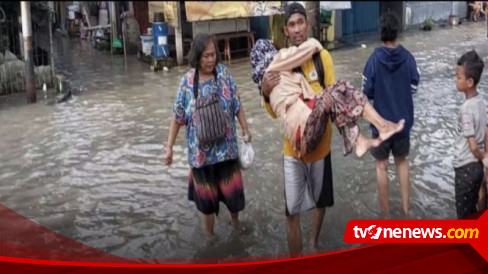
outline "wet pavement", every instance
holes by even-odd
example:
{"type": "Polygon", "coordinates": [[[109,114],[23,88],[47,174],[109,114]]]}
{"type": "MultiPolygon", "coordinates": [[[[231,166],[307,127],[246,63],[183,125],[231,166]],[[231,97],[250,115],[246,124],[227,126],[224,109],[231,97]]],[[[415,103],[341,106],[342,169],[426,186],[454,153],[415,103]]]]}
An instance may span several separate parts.
{"type": "MultiPolygon", "coordinates": [[[[205,245],[202,223],[194,204],[187,200],[187,179],[188,168],[184,135],[181,131],[175,146],[174,164],[169,169],[163,165],[164,148],[172,115],[171,108],[179,81],[188,67],[175,68],[167,72],[152,72],[147,65],[130,56],[125,66],[123,56],[111,57],[109,52],[97,52],[88,43],[75,40],[57,39],[56,71],[65,75],[83,92],[66,103],[50,106],[40,102],[34,105],[23,105],[23,95],[0,97],[0,203],[45,227],[88,245],[119,256],[135,258],[216,258],[272,255],[287,253],[283,194],[282,131],[278,123],[269,117],[261,107],[256,87],[250,76],[250,66],[247,59],[234,60],[230,69],[237,83],[253,137],[253,143],[256,154],[253,168],[244,171],[246,207],[241,216],[243,230],[234,233],[228,224],[229,214],[224,208],[216,220],[215,231],[218,237],[213,245],[205,245]]],[[[486,60],[488,53],[485,23],[474,23],[427,32],[404,33],[400,41],[416,58],[421,75],[419,92],[414,96],[415,116],[411,145],[412,219],[455,219],[452,159],[457,112],[464,98],[455,90],[454,67],[461,54],[473,48],[486,60]]],[[[328,210],[319,242],[319,250],[354,247],[343,242],[344,230],[349,219],[379,219],[379,210],[374,161],[369,154],[360,159],[354,156],[342,157],[341,138],[334,130],[332,155],[334,180],[335,206],[328,210]]],[[[365,39],[366,48],[356,47],[331,52],[335,65],[336,77],[348,79],[359,87],[364,63],[378,41],[365,39]]],[[[401,203],[395,169],[390,167],[390,199],[393,218],[401,218],[401,203]]],[[[310,234],[311,213],[302,216],[304,244],[310,234]]],[[[479,89],[486,100],[488,90],[485,71],[479,89]]],[[[363,122],[360,128],[369,135],[368,125],[363,122]]]]}

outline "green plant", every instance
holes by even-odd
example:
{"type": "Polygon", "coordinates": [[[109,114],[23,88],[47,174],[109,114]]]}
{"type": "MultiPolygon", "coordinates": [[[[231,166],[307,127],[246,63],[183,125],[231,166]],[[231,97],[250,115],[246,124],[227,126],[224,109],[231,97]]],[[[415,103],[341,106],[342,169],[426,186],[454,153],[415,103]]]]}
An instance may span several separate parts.
{"type": "Polygon", "coordinates": [[[320,9],[320,23],[323,24],[331,24],[332,13],[333,12],[328,10],[322,9],[320,9]]]}
{"type": "Polygon", "coordinates": [[[423,29],[428,30],[432,29],[434,27],[435,23],[431,18],[424,20],[423,25],[423,29]]]}

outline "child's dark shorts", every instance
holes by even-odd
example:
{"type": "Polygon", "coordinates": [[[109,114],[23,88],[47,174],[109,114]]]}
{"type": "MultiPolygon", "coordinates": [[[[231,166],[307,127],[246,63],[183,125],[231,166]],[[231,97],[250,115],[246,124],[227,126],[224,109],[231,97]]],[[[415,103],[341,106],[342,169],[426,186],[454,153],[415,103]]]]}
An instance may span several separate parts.
{"type": "Polygon", "coordinates": [[[483,165],[481,162],[474,162],[455,169],[455,192],[456,210],[458,219],[461,219],[475,213],[477,210],[478,195],[480,186],[483,181],[484,174],[483,165]]]}
{"type": "Polygon", "coordinates": [[[377,160],[383,160],[388,159],[390,152],[392,153],[394,157],[405,157],[409,155],[410,145],[410,136],[405,136],[407,137],[402,137],[398,139],[393,139],[391,138],[383,142],[377,147],[372,149],[371,152],[372,156],[377,160]]]}

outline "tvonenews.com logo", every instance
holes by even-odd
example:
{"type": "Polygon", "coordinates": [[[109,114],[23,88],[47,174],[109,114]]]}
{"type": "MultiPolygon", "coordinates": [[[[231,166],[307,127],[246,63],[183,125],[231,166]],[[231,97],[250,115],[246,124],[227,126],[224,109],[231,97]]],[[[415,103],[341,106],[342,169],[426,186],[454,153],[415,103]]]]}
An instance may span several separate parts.
{"type": "Polygon", "coordinates": [[[451,228],[447,230],[447,234],[443,232],[443,228],[429,228],[421,227],[423,228],[395,227],[382,227],[375,225],[371,225],[364,228],[356,226],[353,227],[354,233],[354,237],[357,239],[371,239],[375,240],[382,239],[442,239],[446,238],[451,239],[477,239],[479,236],[479,230],[476,228],[451,228]]]}
{"type": "Polygon", "coordinates": [[[449,220],[350,220],[347,224],[344,235],[344,242],[350,244],[378,244],[427,243],[433,243],[438,244],[442,243],[459,244],[469,244],[479,252],[488,261],[488,232],[488,212],[485,212],[482,216],[477,219],[449,220]]]}

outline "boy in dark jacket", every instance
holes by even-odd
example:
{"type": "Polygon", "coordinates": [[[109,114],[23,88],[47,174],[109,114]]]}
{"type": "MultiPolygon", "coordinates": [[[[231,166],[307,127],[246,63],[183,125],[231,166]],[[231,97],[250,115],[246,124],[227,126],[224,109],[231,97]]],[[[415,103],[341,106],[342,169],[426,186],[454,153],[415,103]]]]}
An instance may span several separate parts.
{"type": "MultiPolygon", "coordinates": [[[[388,167],[390,151],[392,152],[398,172],[404,214],[409,215],[410,201],[409,164],[407,158],[410,146],[410,131],[413,125],[414,119],[413,101],[412,94],[417,91],[419,76],[415,59],[409,51],[396,43],[399,27],[398,19],[392,13],[386,13],[381,18],[380,22],[382,46],[377,47],[366,63],[363,74],[363,91],[370,100],[374,100],[373,106],[379,114],[387,120],[395,122],[405,119],[405,125],[402,131],[394,135],[372,151],[372,155],[376,160],[376,167],[381,210],[385,216],[389,217],[388,167]]],[[[378,137],[378,130],[371,124],[373,138],[378,137]]]]}

